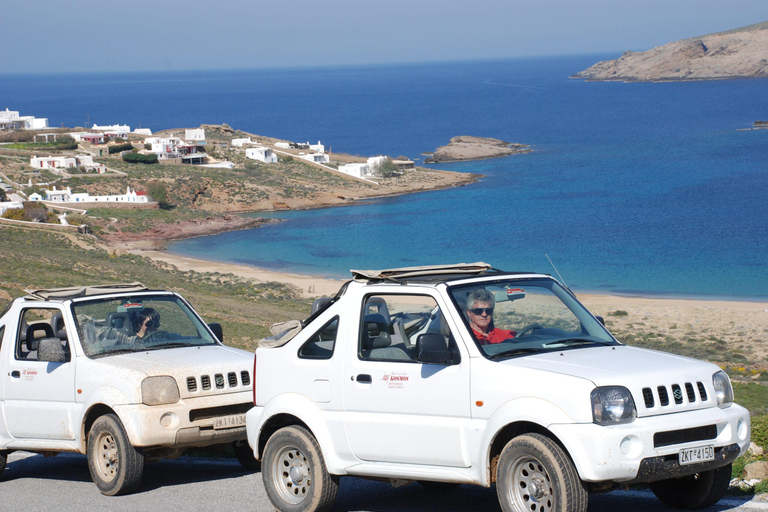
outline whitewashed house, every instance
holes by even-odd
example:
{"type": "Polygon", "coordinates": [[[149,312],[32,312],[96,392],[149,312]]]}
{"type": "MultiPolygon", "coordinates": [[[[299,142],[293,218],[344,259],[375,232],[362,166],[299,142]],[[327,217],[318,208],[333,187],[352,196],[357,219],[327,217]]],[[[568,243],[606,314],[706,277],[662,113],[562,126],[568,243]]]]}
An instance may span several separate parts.
{"type": "Polygon", "coordinates": [[[231,145],[235,147],[242,147],[253,144],[257,144],[257,142],[250,139],[252,138],[248,137],[246,138],[240,138],[232,139],[231,141],[231,145]]]}
{"type": "MultiPolygon", "coordinates": [[[[52,190],[45,190],[46,201],[57,203],[95,203],[99,202],[106,203],[145,203],[149,202],[146,194],[143,190],[138,192],[127,187],[125,194],[115,195],[92,196],[87,193],[73,193],[70,187],[58,190],[54,186],[52,190]]],[[[30,200],[41,200],[33,198],[36,194],[29,195],[30,200]]]]}
{"type": "Polygon", "coordinates": [[[23,208],[23,203],[16,201],[0,201],[0,216],[10,209],[19,209],[23,208]]]}
{"type": "Polygon", "coordinates": [[[18,111],[10,111],[7,107],[4,111],[0,111],[0,130],[16,130],[20,129],[35,130],[48,128],[48,118],[36,118],[33,116],[20,116],[18,111]]]}
{"type": "Polygon", "coordinates": [[[291,147],[291,143],[287,142],[277,142],[273,145],[277,148],[284,149],[290,149],[291,147]]]}
{"type": "Polygon", "coordinates": [[[320,141],[315,145],[307,144],[310,150],[315,152],[318,153],[324,153],[325,151],[324,145],[322,145],[320,141]]]}
{"type": "Polygon", "coordinates": [[[134,129],[133,134],[143,136],[150,136],[153,134],[152,133],[151,129],[145,128],[138,128],[134,129]]]}
{"type": "Polygon", "coordinates": [[[192,141],[196,143],[205,143],[206,138],[204,129],[200,128],[198,129],[186,129],[185,132],[185,138],[184,136],[185,141],[192,141]]]}
{"type": "Polygon", "coordinates": [[[339,166],[338,171],[359,178],[364,178],[372,176],[376,169],[382,162],[386,160],[387,156],[377,156],[368,158],[366,163],[352,163],[339,166]]]}
{"type": "Polygon", "coordinates": [[[270,148],[262,147],[254,147],[246,149],[246,157],[250,159],[256,160],[265,163],[275,163],[279,160],[277,156],[270,148]]]}
{"type": "Polygon", "coordinates": [[[129,125],[105,125],[101,126],[94,124],[90,130],[94,132],[99,132],[110,138],[120,138],[125,139],[131,131],[129,125]]]}
{"type": "Polygon", "coordinates": [[[307,160],[311,162],[320,163],[328,163],[329,159],[328,155],[323,153],[311,153],[307,154],[301,154],[297,157],[307,160]]]}
{"type": "Polygon", "coordinates": [[[103,144],[105,141],[105,133],[79,132],[71,132],[67,135],[69,135],[77,142],[87,142],[94,145],[103,144]]]}
{"type": "Polygon", "coordinates": [[[35,156],[30,159],[30,166],[39,169],[46,169],[54,171],[59,169],[83,167],[87,169],[93,169],[103,173],[104,168],[104,164],[94,163],[92,155],[77,155],[73,156],[57,156],[39,157],[35,156]]]}
{"type": "Polygon", "coordinates": [[[192,142],[188,143],[177,137],[173,137],[162,138],[154,137],[145,139],[145,143],[149,143],[151,147],[150,151],[158,156],[158,160],[175,159],[180,159],[181,163],[186,164],[206,164],[208,156],[205,152],[203,147],[192,142]]]}

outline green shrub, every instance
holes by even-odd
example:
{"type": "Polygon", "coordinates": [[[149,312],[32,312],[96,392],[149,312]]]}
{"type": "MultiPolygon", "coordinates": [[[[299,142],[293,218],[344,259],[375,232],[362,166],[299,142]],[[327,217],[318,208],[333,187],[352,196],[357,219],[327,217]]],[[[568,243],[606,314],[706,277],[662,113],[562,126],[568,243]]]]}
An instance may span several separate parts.
{"type": "Polygon", "coordinates": [[[158,159],[156,154],[124,153],[122,159],[126,162],[131,163],[154,164],[158,163],[158,159]]]}
{"type": "Polygon", "coordinates": [[[118,152],[128,151],[133,149],[133,145],[130,143],[123,143],[125,144],[120,144],[109,146],[109,154],[120,153],[118,152]]]}
{"type": "Polygon", "coordinates": [[[608,316],[613,316],[617,317],[628,316],[628,312],[623,310],[616,310],[616,311],[608,313],[608,316]]]}
{"type": "Polygon", "coordinates": [[[751,424],[752,428],[751,439],[754,443],[760,446],[765,450],[768,450],[768,415],[764,415],[762,416],[758,416],[751,419],[751,424]]]}

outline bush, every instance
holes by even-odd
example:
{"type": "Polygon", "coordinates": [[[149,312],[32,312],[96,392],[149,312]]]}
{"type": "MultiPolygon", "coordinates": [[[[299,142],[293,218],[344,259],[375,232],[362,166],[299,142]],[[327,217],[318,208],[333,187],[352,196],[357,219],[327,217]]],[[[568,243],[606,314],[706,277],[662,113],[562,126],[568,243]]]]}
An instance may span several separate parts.
{"type": "Polygon", "coordinates": [[[109,146],[109,154],[119,153],[119,152],[131,150],[133,149],[133,145],[130,143],[123,143],[125,144],[120,144],[109,146]]]}
{"type": "Polygon", "coordinates": [[[122,159],[126,162],[131,163],[154,164],[158,163],[158,159],[156,154],[125,153],[122,155],[122,159]]]}
{"type": "Polygon", "coordinates": [[[764,449],[764,450],[768,450],[768,415],[761,416],[751,418],[752,433],[751,431],[751,440],[764,449]]]}
{"type": "Polygon", "coordinates": [[[608,316],[613,316],[617,317],[628,316],[628,312],[623,310],[616,310],[616,311],[609,313],[608,312],[608,316]]]}

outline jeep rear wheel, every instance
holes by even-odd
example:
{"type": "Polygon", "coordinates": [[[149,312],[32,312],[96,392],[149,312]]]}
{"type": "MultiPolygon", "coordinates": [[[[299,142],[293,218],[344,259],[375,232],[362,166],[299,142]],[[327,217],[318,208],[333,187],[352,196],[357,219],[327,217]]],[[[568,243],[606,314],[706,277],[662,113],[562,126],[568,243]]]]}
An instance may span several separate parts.
{"type": "Polygon", "coordinates": [[[570,459],[560,447],[547,437],[537,434],[526,434],[512,439],[501,452],[498,465],[496,486],[499,503],[505,512],[529,511],[536,512],[583,512],[587,511],[588,495],[570,459]]]}
{"type": "Polygon", "coordinates": [[[693,509],[709,507],[719,501],[727,491],[730,483],[732,471],[732,464],[720,468],[676,479],[669,479],[650,483],[649,487],[659,500],[669,507],[683,509],[693,509]]]}
{"type": "Polygon", "coordinates": [[[143,455],[132,446],[119,419],[113,414],[108,414],[98,418],[91,427],[88,438],[88,449],[87,454],[90,472],[94,482],[102,493],[109,496],[129,493],[135,489],[140,482],[143,473],[144,461],[143,455]]]}
{"type": "Polygon", "coordinates": [[[266,444],[262,461],[262,476],[266,492],[275,508],[282,512],[320,512],[329,509],[335,500],[338,490],[338,477],[330,475],[327,471],[319,445],[311,433],[301,426],[289,426],[279,430],[270,437],[266,444]]]}

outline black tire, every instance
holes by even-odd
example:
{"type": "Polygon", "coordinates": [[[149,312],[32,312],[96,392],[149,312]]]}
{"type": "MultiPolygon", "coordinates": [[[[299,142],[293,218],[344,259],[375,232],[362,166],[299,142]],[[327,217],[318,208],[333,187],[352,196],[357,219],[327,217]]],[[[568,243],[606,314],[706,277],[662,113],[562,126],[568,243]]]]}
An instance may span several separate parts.
{"type": "Polygon", "coordinates": [[[262,460],[262,476],[265,489],[274,507],[281,512],[320,512],[328,510],[335,501],[338,490],[339,477],[328,473],[319,445],[312,434],[305,428],[298,426],[289,426],[276,431],[266,443],[262,460]]]}
{"type": "Polygon", "coordinates": [[[526,434],[517,437],[508,442],[500,454],[497,472],[497,495],[502,509],[506,512],[528,511],[537,512],[586,512],[588,503],[588,494],[572,462],[566,453],[552,440],[540,434],[526,434]]]}
{"type": "Polygon", "coordinates": [[[92,479],[103,495],[111,496],[129,493],[136,489],[142,478],[144,465],[143,455],[132,446],[119,419],[113,414],[107,414],[98,418],[91,427],[88,437],[88,443],[87,458],[92,479]]]}
{"type": "Polygon", "coordinates": [[[731,478],[732,470],[732,464],[720,468],[676,479],[669,479],[650,483],[649,487],[659,500],[669,507],[688,510],[708,507],[719,501],[727,492],[731,478]]]}
{"type": "Polygon", "coordinates": [[[236,458],[241,465],[248,470],[257,471],[261,468],[260,462],[254,457],[254,453],[247,441],[236,441],[232,443],[232,448],[236,458]]]}

